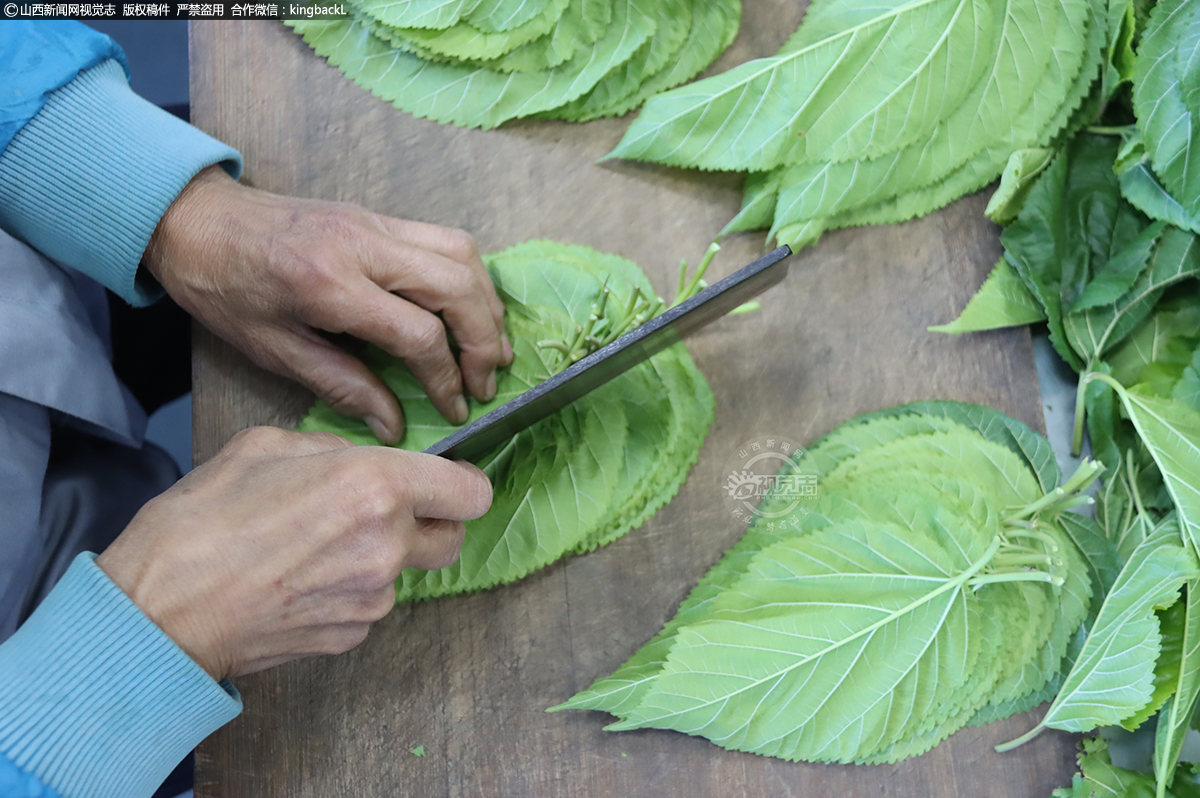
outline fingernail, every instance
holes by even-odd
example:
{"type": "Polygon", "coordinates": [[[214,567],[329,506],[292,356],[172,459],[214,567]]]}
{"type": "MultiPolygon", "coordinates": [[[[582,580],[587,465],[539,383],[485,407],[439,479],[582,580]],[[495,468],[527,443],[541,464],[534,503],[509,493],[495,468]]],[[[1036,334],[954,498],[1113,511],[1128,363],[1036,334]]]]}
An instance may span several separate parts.
{"type": "Polygon", "coordinates": [[[367,416],[364,420],[378,440],[383,443],[388,443],[394,440],[394,435],[382,421],[376,417],[372,416],[367,416]]]}
{"type": "Polygon", "coordinates": [[[514,355],[512,347],[507,335],[502,333],[502,346],[504,365],[510,364],[513,360],[514,355]]]}
{"type": "Polygon", "coordinates": [[[454,412],[457,423],[462,423],[466,422],[469,416],[469,409],[465,396],[459,395],[455,397],[454,406],[454,412]]]}
{"type": "Polygon", "coordinates": [[[497,390],[497,379],[495,369],[490,373],[485,386],[485,401],[490,401],[495,397],[497,390]]]}

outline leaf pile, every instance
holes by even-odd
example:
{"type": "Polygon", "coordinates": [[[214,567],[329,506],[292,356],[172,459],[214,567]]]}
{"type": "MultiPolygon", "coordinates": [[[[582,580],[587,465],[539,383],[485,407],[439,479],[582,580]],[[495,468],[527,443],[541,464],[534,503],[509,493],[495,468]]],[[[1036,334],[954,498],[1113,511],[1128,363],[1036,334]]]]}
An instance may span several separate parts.
{"type": "Polygon", "coordinates": [[[692,79],[731,43],[740,24],[741,0],[350,0],[350,20],[288,22],[312,48],[361,86],[415,116],[464,127],[493,128],[510,119],[534,116],[580,122],[627,113],[656,93],[692,79]]]}
{"type": "MultiPolygon", "coordinates": [[[[1005,176],[989,210],[1006,226],[1001,237],[1005,255],[956,321],[933,330],[967,332],[1045,321],[1054,350],[1079,373],[1074,448],[1079,453],[1086,429],[1092,453],[1106,465],[1095,520],[1116,550],[1122,571],[1105,605],[1153,595],[1156,623],[1130,616],[1104,640],[1098,626],[1088,639],[1109,646],[1097,667],[1112,674],[1084,711],[1069,712],[1055,703],[1043,723],[1079,732],[1118,722],[1131,729],[1157,715],[1153,779],[1132,780],[1115,795],[1168,794],[1200,694],[1200,580],[1187,575],[1184,596],[1177,601],[1168,551],[1181,539],[1192,559],[1200,542],[1200,259],[1198,179],[1200,100],[1196,45],[1200,31],[1200,3],[1187,0],[1128,4],[1120,40],[1112,49],[1104,100],[1081,131],[1047,150],[1022,178],[1005,176]],[[1145,662],[1153,658],[1150,701],[1130,701],[1130,691],[1146,683],[1145,662]],[[1144,579],[1157,567],[1163,578],[1141,582],[1135,589],[1125,580],[1144,579]],[[1132,659],[1144,664],[1139,671],[1125,670],[1132,659]]],[[[1111,795],[1088,774],[1108,767],[1085,757],[1081,789],[1111,795]]]]}
{"type": "MultiPolygon", "coordinates": [[[[1066,511],[1098,471],[1088,464],[1064,484],[1047,441],[1022,424],[986,407],[929,401],[851,420],[814,445],[794,469],[817,479],[819,499],[813,507],[797,507],[781,521],[758,518],[738,544],[703,578],[665,628],[624,665],[556,709],[600,709],[620,717],[609,729],[666,728],[706,737],[721,746],[794,760],[841,762],[891,762],[924,752],[965,724],[989,722],[1045,701],[1065,683],[1081,685],[1063,699],[1064,715],[1086,706],[1085,690],[1106,677],[1071,646],[1076,630],[1086,621],[1099,629],[1125,630],[1126,614],[1156,626],[1152,607],[1162,591],[1135,594],[1153,579],[1131,576],[1130,597],[1117,607],[1093,601],[1113,579],[1116,552],[1092,521],[1066,511]]],[[[1149,700],[1152,658],[1124,663],[1147,671],[1128,698],[1149,700]]],[[[796,500],[777,491],[763,498],[763,512],[774,517],[796,500]]],[[[1164,568],[1173,575],[1184,549],[1166,544],[1156,551],[1178,555],[1164,568]]],[[[1178,578],[1165,589],[1178,591],[1178,578]]]]}
{"type": "MultiPolygon", "coordinates": [[[[518,435],[479,464],[493,482],[493,506],[482,518],[469,522],[460,558],[455,564],[437,571],[406,569],[396,584],[399,601],[474,591],[513,581],[570,553],[585,552],[615,540],[642,523],[675,494],[695,459],[714,414],[712,392],[681,343],[669,348],[518,435]]],[[[646,276],[630,261],[582,247],[533,240],[484,257],[505,305],[507,330],[515,355],[512,367],[499,373],[497,395],[491,403],[472,403],[471,421],[561,371],[572,359],[557,342],[575,341],[586,326],[590,338],[616,334],[623,324],[639,320],[635,313],[651,297],[661,307],[646,276]]],[[[401,361],[373,347],[363,359],[393,389],[403,406],[408,426],[401,448],[420,451],[455,431],[429,402],[421,385],[401,361]]],[[[363,445],[378,442],[364,422],[337,414],[320,402],[302,420],[300,431],[331,431],[363,445]]]]}
{"type": "Polygon", "coordinates": [[[1126,6],[1121,0],[907,0],[879,3],[856,0],[814,0],[798,30],[775,56],[751,61],[722,74],[662,94],[649,101],[611,156],[703,169],[747,172],[742,210],[721,233],[769,227],[769,236],[794,248],[815,240],[824,229],[899,222],[931,211],[994,180],[1005,169],[1023,176],[1045,159],[1045,150],[1073,131],[1093,110],[1108,76],[1109,53],[1120,44],[1126,6]]]}

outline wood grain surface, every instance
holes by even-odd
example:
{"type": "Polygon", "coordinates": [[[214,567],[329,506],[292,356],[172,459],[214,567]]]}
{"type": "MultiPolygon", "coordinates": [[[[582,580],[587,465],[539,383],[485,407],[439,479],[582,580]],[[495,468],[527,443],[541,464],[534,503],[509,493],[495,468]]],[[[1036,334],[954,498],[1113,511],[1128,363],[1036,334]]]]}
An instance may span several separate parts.
{"type": "MultiPolygon", "coordinates": [[[[985,728],[963,730],[925,756],[891,766],[861,767],[796,764],[721,749],[704,740],[666,731],[604,733],[604,713],[543,712],[620,664],[672,616],[681,599],[744,529],[722,506],[722,471],[741,443],[766,432],[807,443],[856,414],[916,399],[944,398],[986,403],[1043,428],[1030,339],[1024,330],[953,337],[926,333],[926,326],[953,318],[999,257],[998,230],[982,217],[986,193],[907,225],[836,232],[797,256],[786,282],[761,298],[762,312],[720,320],[687,343],[717,395],[716,422],[679,497],[645,525],[607,548],[551,566],[514,585],[476,595],[397,607],[358,649],[340,657],[309,660],[238,680],[246,710],[198,750],[196,795],[200,798],[547,796],[728,798],[734,796],[1042,796],[1071,781],[1075,739],[1055,732],[1002,757],[991,748],[1031,727],[1038,711],[985,728]],[[408,752],[423,744],[423,759],[408,752]]],[[[577,125],[529,120],[488,132],[458,130],[411,118],[352,84],[276,23],[192,23],[192,121],[244,153],[246,182],[275,192],[357,202],[379,212],[468,229],[486,252],[536,237],[585,244],[632,258],[666,294],[680,256],[695,261],[740,204],[739,179],[621,162],[594,163],[620,139],[628,118],[577,125]]],[[[229,347],[198,329],[195,354],[195,443],[197,462],[210,458],[234,432],[257,423],[293,427],[313,399],[305,390],[256,369],[229,347]]],[[[714,70],[774,51],[797,26],[803,4],[765,0],[747,6],[743,30],[714,70]]],[[[761,234],[731,237],[712,269],[720,277],[767,251],[761,234]]]]}

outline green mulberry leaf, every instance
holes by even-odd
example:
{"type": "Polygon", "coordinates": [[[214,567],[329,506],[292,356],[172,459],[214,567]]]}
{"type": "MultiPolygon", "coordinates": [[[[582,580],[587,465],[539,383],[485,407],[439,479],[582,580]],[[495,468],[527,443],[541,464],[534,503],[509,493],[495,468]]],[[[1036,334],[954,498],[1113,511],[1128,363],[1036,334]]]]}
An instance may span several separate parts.
{"type": "Polygon", "coordinates": [[[1177,535],[1166,533],[1147,539],[1134,551],[1105,600],[1097,619],[1059,694],[1039,724],[1031,732],[997,749],[1006,750],[1029,740],[1046,727],[1079,732],[1117,723],[1129,717],[1150,702],[1155,663],[1160,653],[1161,637],[1154,609],[1174,603],[1183,583],[1200,575],[1193,555],[1181,545],[1177,535]]]}
{"type": "Polygon", "coordinates": [[[624,63],[654,33],[655,23],[645,9],[646,0],[624,0],[614,5],[613,19],[604,36],[593,45],[577,52],[571,59],[553,69],[537,73],[503,73],[477,67],[428,62],[412,54],[390,46],[357,21],[301,21],[288,23],[318,52],[364,88],[416,116],[467,127],[492,128],[509,119],[527,116],[564,104],[584,94],[617,65],[624,63]]]}
{"type": "Polygon", "coordinates": [[[1002,258],[956,320],[948,324],[930,327],[929,331],[945,333],[962,333],[1025,325],[1045,320],[1046,316],[1041,306],[1006,260],[1002,258]]]}
{"type": "Polygon", "coordinates": [[[1200,69],[1194,58],[1194,47],[1200,32],[1200,3],[1196,0],[1162,0],[1152,9],[1148,26],[1141,40],[1134,76],[1133,104],[1144,139],[1145,146],[1155,171],[1171,194],[1180,202],[1191,216],[1200,212],[1200,155],[1195,139],[1200,121],[1197,117],[1200,104],[1200,69]]]}
{"type": "Polygon", "coordinates": [[[1172,195],[1166,190],[1151,171],[1150,166],[1144,162],[1137,162],[1119,173],[1119,178],[1122,195],[1134,206],[1151,218],[1161,220],[1194,233],[1200,233],[1200,218],[1190,212],[1172,195]]]}
{"type": "MultiPolygon", "coordinates": [[[[912,0],[889,7],[856,2],[826,2],[813,13],[844,19],[849,23],[820,39],[769,58],[749,62],[719,76],[661,95],[649,103],[614,152],[616,156],[711,169],[762,170],[809,159],[836,160],[877,157],[928,137],[941,119],[949,116],[981,80],[993,80],[1002,92],[1002,102],[980,110],[982,114],[959,132],[965,141],[977,140],[983,130],[1010,124],[999,109],[1024,106],[1018,97],[1028,90],[1027,76],[1040,75],[1050,54],[1043,42],[1052,38],[1065,16],[1063,3],[986,4],[955,0],[912,0]],[[871,82],[856,79],[863,71],[873,74],[871,82]],[[762,97],[783,98],[784,102],[762,102],[762,97]]],[[[1078,19],[1086,15],[1086,3],[1078,3],[1078,19]]]]}
{"type": "Polygon", "coordinates": [[[388,25],[400,28],[445,29],[457,23],[464,14],[468,14],[479,4],[481,0],[355,0],[351,6],[388,25]]]}
{"type": "Polygon", "coordinates": [[[1180,625],[1178,645],[1182,662],[1172,687],[1173,696],[1163,707],[1158,721],[1153,761],[1156,780],[1170,786],[1173,779],[1184,741],[1200,695],[1200,581],[1188,581],[1182,607],[1184,616],[1180,625]]]}
{"type": "Polygon", "coordinates": [[[489,33],[479,30],[463,20],[446,29],[432,30],[416,28],[396,28],[373,18],[370,26],[372,33],[399,48],[407,50],[427,59],[459,59],[477,61],[496,59],[523,45],[546,35],[554,29],[568,4],[568,0],[550,0],[538,15],[521,26],[505,32],[489,33]]]}
{"type": "Polygon", "coordinates": [[[704,735],[724,746],[795,759],[850,761],[858,757],[858,734],[870,740],[889,739],[907,718],[893,709],[889,696],[900,690],[899,705],[922,700],[924,692],[953,689],[970,677],[971,615],[981,612],[963,586],[990,560],[991,551],[975,562],[962,562],[933,542],[880,525],[848,524],[775,544],[752,563],[748,573],[715,601],[708,620],[681,630],[666,666],[630,717],[610,728],[670,728],[704,735]],[[770,707],[760,719],[754,709],[769,698],[770,707]],[[837,690],[848,678],[857,686],[853,691],[837,690]]]}
{"type": "Polygon", "coordinates": [[[1041,173],[1053,160],[1056,153],[1053,149],[1043,148],[1020,149],[1012,153],[1001,174],[1000,185],[990,199],[984,214],[996,223],[1004,225],[1015,220],[1030,190],[1041,173]]]}

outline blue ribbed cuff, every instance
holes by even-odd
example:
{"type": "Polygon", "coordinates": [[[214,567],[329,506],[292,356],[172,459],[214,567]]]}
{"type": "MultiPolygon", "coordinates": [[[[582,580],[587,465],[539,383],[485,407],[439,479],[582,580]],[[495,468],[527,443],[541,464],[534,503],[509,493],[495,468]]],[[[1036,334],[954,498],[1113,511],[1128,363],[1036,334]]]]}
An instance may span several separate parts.
{"type": "Polygon", "coordinates": [[[80,554],[59,583],[29,619],[0,649],[0,754],[65,798],[107,798],[151,794],[179,761],[203,739],[241,711],[241,698],[229,682],[217,683],[158,628],[94,563],[95,554],[80,554]]]}
{"type": "Polygon", "coordinates": [[[91,276],[134,305],[146,305],[162,294],[153,280],[138,279],[138,264],[155,228],[172,201],[198,171],[218,162],[235,178],[241,174],[241,157],[236,151],[142,99],[131,91],[119,62],[109,59],[85,71],[50,96],[44,106],[18,133],[0,156],[0,226],[51,258],[91,276]]]}

